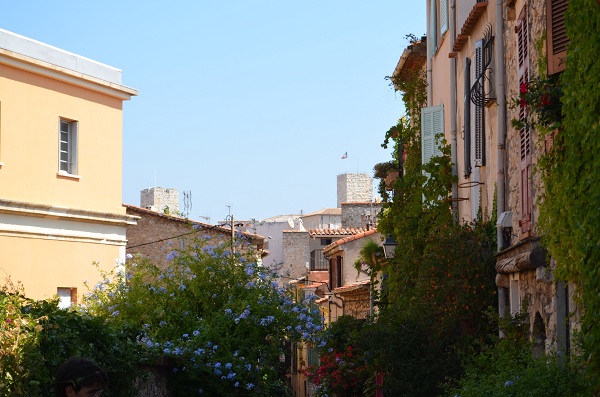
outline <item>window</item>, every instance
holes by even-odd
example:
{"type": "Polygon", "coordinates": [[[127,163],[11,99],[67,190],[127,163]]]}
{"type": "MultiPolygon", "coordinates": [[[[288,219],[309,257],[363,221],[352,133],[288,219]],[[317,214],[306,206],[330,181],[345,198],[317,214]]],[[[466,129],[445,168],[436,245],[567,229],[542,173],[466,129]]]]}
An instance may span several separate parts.
{"type": "Polygon", "coordinates": [[[464,87],[464,161],[464,177],[469,178],[472,172],[471,157],[471,101],[470,97],[471,83],[471,62],[470,58],[465,58],[464,87]]]}
{"type": "Polygon", "coordinates": [[[566,34],[565,21],[565,14],[568,4],[568,0],[546,0],[547,34],[547,52],[548,56],[547,71],[548,75],[552,75],[564,71],[566,64],[566,52],[569,41],[566,34]]]}
{"type": "Polygon", "coordinates": [[[438,106],[422,108],[421,127],[422,151],[422,164],[426,164],[430,162],[433,157],[441,156],[440,144],[438,140],[440,133],[443,140],[444,128],[444,120],[443,105],[438,105],[438,106]]]}
{"type": "Polygon", "coordinates": [[[58,307],[62,309],[66,309],[72,306],[77,303],[77,288],[59,287],[57,289],[57,293],[59,300],[58,307]]]}
{"type": "Polygon", "coordinates": [[[430,43],[429,47],[430,52],[429,53],[429,57],[432,58],[437,51],[437,39],[438,31],[437,8],[437,0],[430,0],[430,4],[429,27],[429,36],[427,39],[430,43]]]}
{"type": "Polygon", "coordinates": [[[319,250],[315,250],[311,251],[310,256],[310,271],[328,270],[328,264],[326,259],[323,254],[323,250],[317,249],[319,250]]]}
{"type": "MultiPolygon", "coordinates": [[[[521,230],[520,239],[528,238],[531,234],[532,193],[532,156],[531,131],[526,122],[526,106],[521,106],[519,110],[519,120],[523,121],[523,127],[519,130],[520,150],[520,191],[521,211],[519,223],[521,230]]],[[[526,7],[524,6],[517,23],[518,73],[518,81],[520,86],[528,84],[529,78],[529,47],[528,36],[527,13],[526,7]]]]}
{"type": "Polygon", "coordinates": [[[443,35],[448,29],[448,1],[446,0],[441,0],[439,1],[440,7],[440,34],[443,35]]]}
{"type": "Polygon", "coordinates": [[[321,246],[326,246],[332,243],[332,239],[330,238],[322,238],[320,239],[321,241],[321,246]]]}
{"type": "MultiPolygon", "coordinates": [[[[477,101],[474,110],[475,114],[474,121],[474,131],[475,167],[485,166],[485,138],[484,131],[485,127],[484,112],[485,106],[483,101],[477,101]]],[[[475,44],[475,63],[474,68],[476,81],[480,84],[476,84],[473,89],[479,91],[475,94],[481,99],[484,95],[484,84],[479,82],[483,77],[484,72],[483,55],[483,40],[478,40],[475,44]]]]}
{"type": "Polygon", "coordinates": [[[429,5],[429,33],[428,40],[431,40],[431,44],[429,48],[430,52],[428,57],[432,58],[437,53],[438,47],[438,42],[448,30],[449,13],[448,12],[448,0],[430,0],[429,5]]]}
{"type": "Polygon", "coordinates": [[[512,316],[513,316],[519,313],[521,308],[519,285],[520,284],[518,279],[514,279],[510,281],[510,312],[512,316]]]}
{"type": "Polygon", "coordinates": [[[77,123],[78,122],[64,119],[60,119],[59,134],[59,173],[64,173],[73,175],[77,175],[77,123]]]}

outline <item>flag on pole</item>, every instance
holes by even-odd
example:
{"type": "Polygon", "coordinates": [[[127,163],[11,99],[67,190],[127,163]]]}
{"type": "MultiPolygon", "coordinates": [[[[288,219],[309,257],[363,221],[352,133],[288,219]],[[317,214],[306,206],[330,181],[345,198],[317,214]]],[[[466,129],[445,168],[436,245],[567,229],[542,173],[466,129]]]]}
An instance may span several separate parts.
{"type": "Polygon", "coordinates": [[[346,152],[342,155],[341,159],[346,159],[347,157],[347,152],[346,152]]]}

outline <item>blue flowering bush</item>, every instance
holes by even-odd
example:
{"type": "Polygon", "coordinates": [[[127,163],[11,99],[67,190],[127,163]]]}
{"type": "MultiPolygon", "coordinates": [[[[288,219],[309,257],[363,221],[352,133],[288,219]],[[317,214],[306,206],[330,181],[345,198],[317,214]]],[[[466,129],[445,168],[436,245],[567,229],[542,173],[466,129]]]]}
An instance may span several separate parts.
{"type": "Polygon", "coordinates": [[[86,310],[114,326],[137,330],[137,342],[154,355],[172,358],[175,364],[170,385],[176,395],[242,396],[284,396],[290,394],[283,357],[290,353],[289,344],[295,341],[318,343],[322,328],[318,310],[311,312],[309,302],[296,302],[291,293],[276,282],[277,275],[256,263],[255,253],[248,251],[249,244],[244,244],[242,236],[238,236],[236,252],[232,254],[230,246],[221,244],[211,245],[211,239],[198,239],[184,250],[171,250],[166,252],[167,266],[158,266],[140,257],[128,258],[125,272],[104,274],[104,281],[95,286],[85,300],[86,310]]]}

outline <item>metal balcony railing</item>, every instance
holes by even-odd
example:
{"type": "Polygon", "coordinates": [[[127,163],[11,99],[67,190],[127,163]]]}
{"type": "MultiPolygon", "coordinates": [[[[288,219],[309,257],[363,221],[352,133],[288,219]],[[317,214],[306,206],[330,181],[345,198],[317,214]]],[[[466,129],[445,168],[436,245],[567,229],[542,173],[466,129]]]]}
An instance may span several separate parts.
{"type": "Polygon", "coordinates": [[[310,271],[327,271],[329,267],[328,265],[328,261],[323,255],[323,250],[318,249],[312,251],[310,255],[310,271]]]}

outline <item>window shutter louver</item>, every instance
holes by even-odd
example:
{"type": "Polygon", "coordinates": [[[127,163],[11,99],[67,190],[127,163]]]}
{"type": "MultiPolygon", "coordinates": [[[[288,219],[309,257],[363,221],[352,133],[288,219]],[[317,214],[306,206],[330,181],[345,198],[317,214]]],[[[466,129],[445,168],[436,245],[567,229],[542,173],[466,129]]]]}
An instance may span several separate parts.
{"type": "Polygon", "coordinates": [[[430,43],[429,48],[429,57],[432,58],[437,51],[437,4],[436,0],[430,0],[430,13],[429,17],[430,31],[430,37],[427,37],[427,39],[430,43]]]}
{"type": "Polygon", "coordinates": [[[469,177],[472,171],[471,160],[471,102],[470,98],[471,80],[471,62],[470,58],[465,58],[465,70],[464,74],[465,78],[464,85],[464,157],[464,173],[465,179],[469,177]]]}
{"type": "MultiPolygon", "coordinates": [[[[521,216],[519,222],[521,229],[521,238],[529,237],[531,232],[532,193],[531,186],[532,182],[531,179],[532,161],[531,132],[526,122],[527,115],[525,106],[519,107],[519,120],[525,125],[519,130],[520,148],[520,186],[521,216]]],[[[517,29],[518,51],[518,73],[519,89],[528,84],[529,78],[529,54],[528,33],[527,14],[525,6],[519,18],[517,29]]]]}
{"type": "Polygon", "coordinates": [[[440,0],[440,19],[439,17],[440,25],[440,32],[442,36],[448,29],[448,1],[446,0],[440,0]]]}
{"type": "Polygon", "coordinates": [[[548,75],[552,75],[564,71],[566,64],[566,53],[569,40],[566,34],[565,21],[565,15],[568,5],[568,0],[546,0],[547,36],[547,52],[548,56],[547,71],[548,75]]]}
{"type": "MultiPolygon", "coordinates": [[[[484,107],[482,103],[481,106],[475,106],[474,135],[475,140],[474,144],[475,152],[475,167],[485,166],[484,128],[484,107]]],[[[475,44],[475,75],[477,79],[483,74],[483,40],[478,40],[475,44]]],[[[482,91],[478,94],[483,97],[484,84],[481,84],[478,89],[482,91]]]]}
{"type": "Polygon", "coordinates": [[[443,105],[438,105],[438,106],[422,108],[421,123],[422,151],[422,163],[425,164],[429,162],[433,156],[442,156],[439,144],[436,141],[436,135],[441,134],[443,137],[444,129],[443,105]]]}

